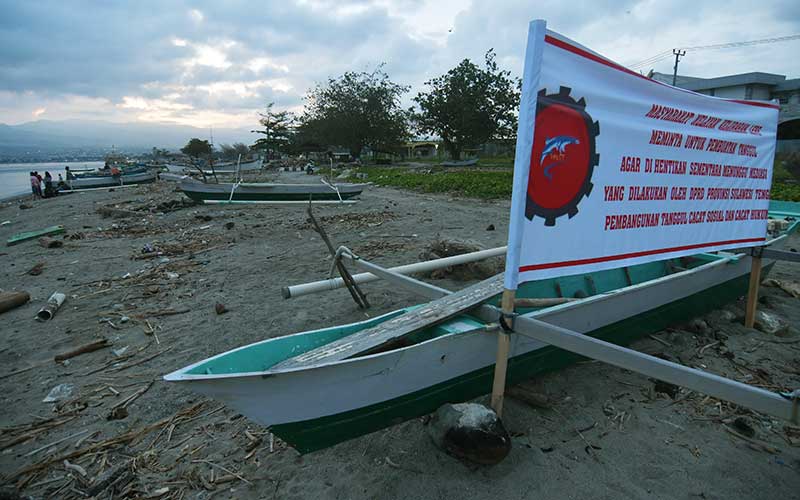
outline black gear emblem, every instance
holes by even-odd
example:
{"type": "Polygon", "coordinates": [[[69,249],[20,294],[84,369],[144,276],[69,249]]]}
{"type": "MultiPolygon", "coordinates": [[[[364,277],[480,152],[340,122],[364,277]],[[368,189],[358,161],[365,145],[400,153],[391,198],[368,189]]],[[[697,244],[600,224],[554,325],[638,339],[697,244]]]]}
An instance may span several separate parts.
{"type": "Polygon", "coordinates": [[[584,196],[588,197],[593,187],[591,180],[594,169],[599,163],[599,156],[596,151],[596,138],[599,134],[599,125],[586,111],[586,102],[583,97],[576,101],[570,94],[572,88],[561,86],[557,94],[547,94],[544,88],[538,92],[534,141],[531,156],[525,215],[531,221],[536,215],[545,219],[545,226],[554,226],[557,218],[566,214],[570,219],[578,213],[578,205],[584,196]]]}

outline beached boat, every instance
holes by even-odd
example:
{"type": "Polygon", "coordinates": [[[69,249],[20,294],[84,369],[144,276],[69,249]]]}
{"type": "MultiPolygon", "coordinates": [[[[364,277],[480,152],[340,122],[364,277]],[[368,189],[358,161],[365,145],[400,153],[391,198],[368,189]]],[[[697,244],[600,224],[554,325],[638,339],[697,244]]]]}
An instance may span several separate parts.
{"type": "Polygon", "coordinates": [[[316,184],[241,183],[205,183],[189,178],[181,179],[180,186],[181,190],[190,198],[196,201],[211,202],[285,202],[289,201],[306,202],[310,199],[317,201],[334,201],[347,200],[360,194],[364,188],[365,184],[338,184],[334,185],[322,183],[316,184]]]}
{"type": "MultiPolygon", "coordinates": [[[[217,355],[164,376],[167,381],[186,383],[194,390],[221,401],[264,426],[302,453],[314,451],[434,411],[444,403],[465,401],[491,392],[498,337],[487,333],[488,324],[472,314],[462,314],[406,336],[380,348],[367,350],[345,359],[327,360],[308,354],[423,307],[415,306],[391,312],[367,321],[309,331],[262,341],[217,355]]],[[[551,307],[519,309],[520,314],[623,346],[641,336],[706,313],[740,297],[747,293],[752,258],[746,253],[706,253],[592,273],[524,283],[517,292],[517,298],[586,297],[551,307]]],[[[577,360],[581,357],[521,335],[512,335],[507,381],[510,385],[542,372],[557,369],[577,360]]],[[[773,246],[781,246],[797,224],[784,222],[781,235],[772,240],[773,246]]],[[[488,303],[498,305],[501,279],[491,282],[498,292],[488,303]]],[[[775,262],[763,259],[763,273],[768,273],[775,262]]]]}
{"type": "Polygon", "coordinates": [[[168,173],[182,174],[186,174],[192,172],[199,172],[196,168],[190,165],[182,164],[172,164],[168,163],[164,165],[168,173]]]}
{"type": "Polygon", "coordinates": [[[252,172],[261,170],[263,162],[263,159],[259,159],[237,164],[236,162],[214,165],[213,171],[211,168],[204,168],[203,171],[206,175],[219,174],[234,174],[238,172],[252,172]]]}
{"type": "Polygon", "coordinates": [[[479,160],[476,158],[472,159],[455,161],[445,161],[441,162],[441,166],[450,167],[457,167],[472,166],[477,164],[479,160]]]}
{"type": "Polygon", "coordinates": [[[75,190],[95,188],[112,187],[154,182],[157,178],[157,172],[153,170],[143,169],[125,170],[120,175],[100,174],[85,174],[72,176],[65,181],[70,190],[75,190]]]}

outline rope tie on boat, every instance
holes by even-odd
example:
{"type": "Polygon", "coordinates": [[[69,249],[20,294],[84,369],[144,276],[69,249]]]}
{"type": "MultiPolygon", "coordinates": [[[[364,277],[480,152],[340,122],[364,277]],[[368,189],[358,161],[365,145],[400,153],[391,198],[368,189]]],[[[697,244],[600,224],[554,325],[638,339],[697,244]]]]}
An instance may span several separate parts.
{"type": "Polygon", "coordinates": [[[339,191],[338,186],[330,184],[324,179],[320,179],[322,183],[329,187],[335,191],[338,197],[340,202],[343,203],[343,200],[341,196],[339,191]]]}
{"type": "Polygon", "coordinates": [[[242,182],[242,180],[240,180],[232,186],[231,192],[229,198],[229,203],[232,202],[232,199],[234,192],[239,186],[242,182]]]}
{"type": "Polygon", "coordinates": [[[798,412],[800,401],[800,390],[795,390],[791,392],[783,392],[779,393],[783,398],[792,400],[792,409],[790,421],[796,424],[798,423],[798,412]]]}
{"type": "Polygon", "coordinates": [[[514,333],[513,326],[514,320],[519,314],[515,312],[502,312],[498,322],[503,331],[507,334],[514,333]]]}
{"type": "Polygon", "coordinates": [[[340,246],[336,251],[334,255],[332,263],[329,274],[329,279],[333,278],[337,268],[337,263],[341,260],[343,253],[354,259],[358,259],[358,257],[352,253],[350,249],[345,246],[340,246]]]}

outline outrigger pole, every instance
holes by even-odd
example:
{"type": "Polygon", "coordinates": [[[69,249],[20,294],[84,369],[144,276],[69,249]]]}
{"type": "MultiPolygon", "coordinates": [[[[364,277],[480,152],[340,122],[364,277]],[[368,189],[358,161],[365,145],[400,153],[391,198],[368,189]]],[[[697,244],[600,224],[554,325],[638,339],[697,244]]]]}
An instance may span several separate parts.
{"type": "MultiPolygon", "coordinates": [[[[525,316],[517,316],[509,325],[511,332],[531,338],[553,346],[650,377],[684,387],[798,424],[798,402],[800,391],[784,394],[779,394],[723,377],[674,363],[607,342],[525,316]]],[[[359,268],[389,281],[395,285],[417,293],[429,299],[439,298],[452,292],[404,275],[363,260],[343,246],[336,253],[359,268]]],[[[485,321],[491,322],[509,320],[499,308],[483,304],[471,312],[485,321]]],[[[774,258],[779,251],[770,250],[770,257],[774,258]]],[[[502,332],[498,335],[509,337],[508,333],[502,332]]],[[[792,260],[800,260],[793,253],[792,260]]],[[[502,382],[506,381],[503,373],[502,382]]]]}

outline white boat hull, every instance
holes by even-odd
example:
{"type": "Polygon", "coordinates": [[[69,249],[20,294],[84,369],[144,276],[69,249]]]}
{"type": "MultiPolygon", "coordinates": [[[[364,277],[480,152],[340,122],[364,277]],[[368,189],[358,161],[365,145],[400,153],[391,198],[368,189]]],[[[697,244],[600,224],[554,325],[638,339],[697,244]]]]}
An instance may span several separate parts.
{"type": "MultiPolygon", "coordinates": [[[[192,375],[185,373],[206,360],[164,376],[167,381],[191,382],[192,389],[223,402],[257,422],[267,426],[311,420],[351,411],[404,396],[494,365],[497,345],[496,336],[464,323],[464,332],[446,335],[411,346],[377,354],[331,363],[299,368],[294,370],[210,375],[192,375]]],[[[532,313],[531,317],[581,333],[587,333],[691,296],[749,273],[751,259],[747,255],[708,263],[696,268],[647,282],[532,313]]],[[[518,335],[513,335],[510,354],[512,358],[546,347],[543,343],[518,335]]]]}

